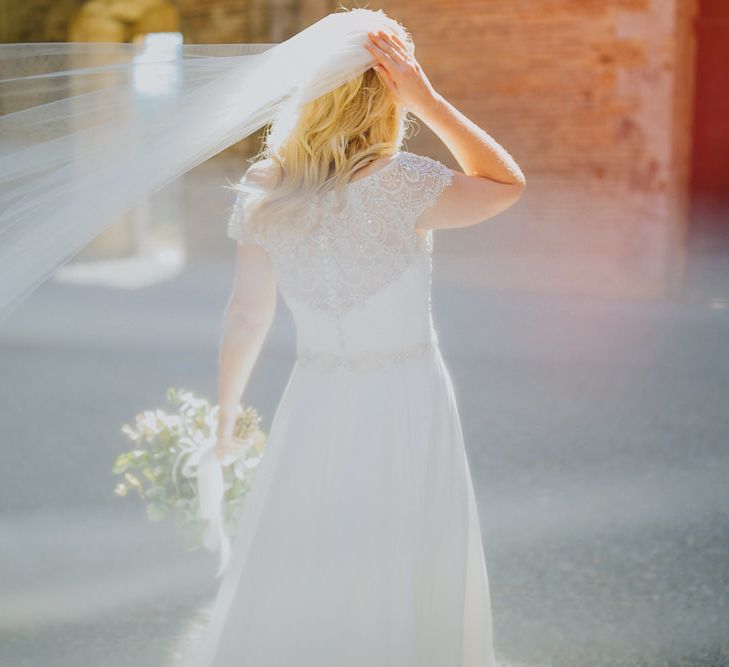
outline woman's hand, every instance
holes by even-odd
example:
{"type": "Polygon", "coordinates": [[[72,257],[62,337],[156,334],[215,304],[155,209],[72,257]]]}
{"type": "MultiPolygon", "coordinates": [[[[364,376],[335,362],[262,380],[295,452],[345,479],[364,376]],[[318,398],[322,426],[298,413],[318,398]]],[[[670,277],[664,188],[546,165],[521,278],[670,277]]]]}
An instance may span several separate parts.
{"type": "Polygon", "coordinates": [[[364,45],[377,61],[373,67],[393,94],[398,102],[418,115],[437,104],[439,96],[436,92],[409,48],[393,33],[382,31],[368,33],[368,42],[364,45]]]}
{"type": "Polygon", "coordinates": [[[236,440],[232,434],[218,435],[214,449],[216,458],[221,461],[233,452],[237,445],[236,440]]]}

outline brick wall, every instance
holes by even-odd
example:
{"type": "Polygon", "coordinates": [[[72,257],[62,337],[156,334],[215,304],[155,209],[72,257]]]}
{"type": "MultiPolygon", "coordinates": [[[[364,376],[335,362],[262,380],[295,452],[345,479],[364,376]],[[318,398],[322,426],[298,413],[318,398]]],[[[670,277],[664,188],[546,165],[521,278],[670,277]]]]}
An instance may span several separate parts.
{"type": "MultiPolygon", "coordinates": [[[[521,164],[529,180],[526,195],[511,210],[474,228],[436,233],[436,253],[442,260],[440,278],[494,288],[642,296],[665,295],[680,285],[684,244],[693,62],[693,21],[697,0],[384,0],[372,3],[343,2],[347,6],[380,7],[402,22],[415,37],[418,57],[437,89],[502,143],[521,164]]],[[[187,43],[278,42],[337,7],[335,0],[177,0],[183,34],[187,43]]],[[[77,0],[9,2],[0,22],[4,41],[40,41],[63,39],[64,23],[80,4],[77,0]]],[[[409,149],[428,153],[458,168],[446,148],[424,127],[408,144],[409,149]]],[[[260,138],[254,137],[230,149],[234,153],[256,150],[260,138]]]]}
{"type": "MultiPolygon", "coordinates": [[[[387,0],[381,6],[406,26],[414,36],[417,56],[434,85],[465,113],[502,143],[522,166],[528,179],[527,193],[511,210],[472,229],[437,233],[437,251],[450,260],[442,277],[495,288],[643,296],[666,294],[680,282],[684,236],[693,48],[691,23],[695,8],[694,0],[419,0],[387,0]]],[[[427,151],[457,168],[449,152],[425,129],[410,144],[411,149],[427,151]]]]}

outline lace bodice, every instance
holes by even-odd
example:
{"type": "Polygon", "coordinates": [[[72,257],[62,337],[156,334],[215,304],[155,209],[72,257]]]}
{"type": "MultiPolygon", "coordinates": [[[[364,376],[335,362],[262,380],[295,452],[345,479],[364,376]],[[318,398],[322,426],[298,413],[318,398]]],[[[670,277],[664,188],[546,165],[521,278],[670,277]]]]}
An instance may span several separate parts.
{"type": "Polygon", "coordinates": [[[430,287],[432,232],[418,233],[415,226],[418,217],[452,181],[453,172],[437,160],[401,150],[381,168],[347,184],[341,208],[337,208],[333,190],[312,200],[303,215],[291,222],[290,235],[277,226],[257,233],[247,227],[246,211],[255,196],[255,188],[248,187],[238,195],[228,226],[228,236],[240,243],[255,243],[265,248],[271,258],[282,295],[293,312],[299,335],[300,359],[321,359],[324,354],[328,366],[338,365],[335,357],[345,351],[386,348],[405,358],[409,344],[414,349],[434,336],[430,314],[430,287]],[[409,312],[417,330],[409,332],[404,320],[409,312]]]}

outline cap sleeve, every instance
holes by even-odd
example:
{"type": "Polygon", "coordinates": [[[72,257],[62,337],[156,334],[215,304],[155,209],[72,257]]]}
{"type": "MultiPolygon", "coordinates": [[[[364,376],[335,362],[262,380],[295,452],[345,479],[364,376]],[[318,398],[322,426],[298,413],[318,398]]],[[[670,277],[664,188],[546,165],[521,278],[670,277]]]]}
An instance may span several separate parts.
{"type": "Polygon", "coordinates": [[[249,210],[256,197],[260,194],[260,190],[244,175],[238,183],[238,188],[236,199],[227,226],[227,236],[236,241],[239,245],[248,243],[265,246],[263,236],[258,232],[252,230],[250,225],[249,210]]]}
{"type": "Polygon", "coordinates": [[[405,153],[403,161],[403,178],[407,186],[409,197],[409,207],[414,221],[428,208],[436,202],[442,193],[453,182],[453,171],[441,162],[427,156],[410,153],[405,153]]]}

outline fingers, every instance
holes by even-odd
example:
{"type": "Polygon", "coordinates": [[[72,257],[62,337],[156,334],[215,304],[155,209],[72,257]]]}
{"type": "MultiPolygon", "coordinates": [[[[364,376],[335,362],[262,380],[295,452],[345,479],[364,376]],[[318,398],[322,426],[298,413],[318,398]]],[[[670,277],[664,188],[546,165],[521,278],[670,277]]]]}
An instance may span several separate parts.
{"type": "Polygon", "coordinates": [[[220,460],[224,459],[228,455],[230,451],[230,446],[222,442],[219,442],[213,447],[216,458],[220,460]]]}
{"type": "Polygon", "coordinates": [[[375,43],[373,36],[369,35],[369,41],[364,44],[364,45],[375,58],[377,60],[384,65],[394,67],[395,62],[391,55],[384,50],[378,43],[375,43]]]}
{"type": "Polygon", "coordinates": [[[392,92],[396,94],[397,90],[394,83],[386,70],[383,66],[378,64],[372,68],[378,73],[388,89],[392,92]]]}
{"type": "Polygon", "coordinates": [[[403,53],[407,55],[412,55],[409,47],[401,41],[399,37],[394,33],[386,35],[388,38],[400,47],[403,53]]]}
{"type": "Polygon", "coordinates": [[[387,33],[381,30],[380,34],[385,41],[388,42],[391,48],[400,58],[402,62],[406,62],[410,56],[410,53],[408,49],[394,33],[387,33]]]}
{"type": "Polygon", "coordinates": [[[228,438],[217,442],[213,448],[216,457],[221,461],[231,455],[236,455],[240,453],[244,445],[240,438],[236,436],[229,436],[228,438]]]}
{"type": "Polygon", "coordinates": [[[404,60],[403,55],[400,50],[400,48],[385,35],[384,31],[380,31],[371,35],[371,39],[375,47],[379,49],[383,53],[391,60],[395,63],[401,64],[404,60]]]}
{"type": "Polygon", "coordinates": [[[373,67],[384,83],[392,93],[397,94],[398,90],[393,75],[402,65],[407,63],[407,55],[403,52],[401,47],[393,41],[387,39],[388,35],[383,31],[376,33],[368,33],[368,41],[365,46],[378,62],[373,67]]]}

